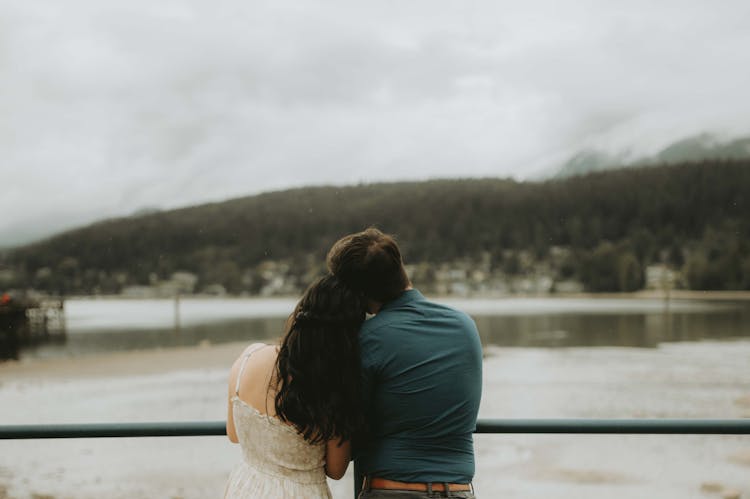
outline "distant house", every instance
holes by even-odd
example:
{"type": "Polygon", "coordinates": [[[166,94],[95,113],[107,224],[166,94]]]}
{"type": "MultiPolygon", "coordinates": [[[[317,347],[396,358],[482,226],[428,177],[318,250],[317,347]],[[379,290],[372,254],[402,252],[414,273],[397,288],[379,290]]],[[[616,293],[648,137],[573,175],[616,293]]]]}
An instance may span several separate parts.
{"type": "Polygon", "coordinates": [[[183,271],[173,273],[169,280],[160,280],[154,275],[151,276],[151,285],[147,286],[138,285],[134,286],[127,286],[122,289],[121,295],[130,298],[168,298],[176,296],[180,294],[193,294],[198,278],[195,274],[183,271]]]}
{"type": "Polygon", "coordinates": [[[140,299],[153,298],[157,296],[156,290],[150,286],[145,286],[135,285],[133,286],[129,286],[123,287],[121,291],[121,295],[128,298],[136,298],[140,299]]]}
{"type": "Polygon", "coordinates": [[[561,293],[565,294],[570,293],[580,293],[584,291],[584,288],[581,282],[573,280],[561,280],[554,283],[553,289],[555,293],[561,293]]]}
{"type": "Polygon", "coordinates": [[[673,289],[678,280],[678,273],[671,269],[667,265],[661,264],[653,264],[647,266],[645,272],[645,285],[646,289],[658,290],[667,289],[673,289]]]}
{"type": "Polygon", "coordinates": [[[211,284],[204,287],[201,291],[202,295],[203,294],[214,296],[225,296],[227,293],[226,289],[223,285],[219,284],[211,284]]]}

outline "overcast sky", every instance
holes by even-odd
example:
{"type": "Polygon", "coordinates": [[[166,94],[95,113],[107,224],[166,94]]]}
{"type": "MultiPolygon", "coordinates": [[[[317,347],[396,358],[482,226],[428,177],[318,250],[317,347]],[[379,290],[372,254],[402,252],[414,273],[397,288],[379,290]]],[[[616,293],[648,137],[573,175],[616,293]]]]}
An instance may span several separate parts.
{"type": "Polygon", "coordinates": [[[534,177],[558,165],[583,148],[652,152],[673,140],[706,131],[729,137],[750,134],[750,1],[633,0],[625,2],[595,0],[447,1],[255,0],[0,0],[0,247],[109,216],[125,215],[146,207],[170,208],[299,185],[462,176],[534,177]]]}

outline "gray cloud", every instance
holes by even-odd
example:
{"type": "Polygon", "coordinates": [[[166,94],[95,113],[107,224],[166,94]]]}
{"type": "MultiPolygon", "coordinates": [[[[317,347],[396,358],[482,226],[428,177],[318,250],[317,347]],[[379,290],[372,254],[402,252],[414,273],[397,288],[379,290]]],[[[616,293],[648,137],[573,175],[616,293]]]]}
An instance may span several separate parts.
{"type": "Polygon", "coordinates": [[[317,5],[299,1],[211,2],[196,0],[105,2],[89,0],[17,2],[0,0],[0,210],[14,215],[0,222],[0,245],[24,241],[44,233],[109,216],[127,214],[145,206],[171,207],[297,185],[475,175],[529,177],[562,161],[583,147],[651,151],[674,139],[706,130],[730,135],[750,132],[750,101],[745,94],[749,85],[750,5],[743,0],[676,2],[529,1],[524,3],[431,1],[358,3],[336,0],[317,5]]]}

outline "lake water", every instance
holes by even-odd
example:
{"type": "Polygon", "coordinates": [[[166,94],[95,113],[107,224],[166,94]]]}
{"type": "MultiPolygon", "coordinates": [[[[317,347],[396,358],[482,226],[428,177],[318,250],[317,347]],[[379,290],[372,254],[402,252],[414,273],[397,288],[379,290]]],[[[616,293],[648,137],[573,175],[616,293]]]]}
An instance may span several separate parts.
{"type": "MultiPolygon", "coordinates": [[[[443,300],[471,314],[476,320],[485,349],[481,418],[750,418],[750,302],[677,300],[603,299],[443,300]]],[[[20,352],[21,362],[0,363],[0,424],[141,421],[214,420],[225,418],[227,370],[233,356],[249,341],[277,339],[295,300],[182,299],[176,324],[174,302],[102,299],[67,301],[67,335],[64,341],[28,347],[20,352]]],[[[682,436],[478,435],[476,439],[477,467],[475,482],[479,498],[570,499],[628,498],[701,499],[750,496],[750,436],[682,436]]],[[[220,497],[228,472],[240,458],[238,449],[221,437],[156,439],[89,439],[58,441],[0,441],[0,498],[190,498],[220,497]]],[[[342,482],[330,482],[336,499],[351,498],[352,479],[350,474],[342,482]]]]}
{"type": "MultiPolygon", "coordinates": [[[[670,301],[638,299],[580,299],[517,298],[500,300],[479,299],[473,300],[443,299],[445,303],[465,311],[474,317],[484,345],[526,347],[619,346],[652,348],[663,342],[750,337],[750,302],[675,300],[670,301]]],[[[207,342],[215,344],[238,341],[273,340],[282,334],[284,320],[296,303],[291,299],[182,299],[177,306],[173,300],[78,299],[66,301],[67,335],[62,339],[23,348],[19,357],[67,357],[105,352],[198,345],[207,342]]]]}

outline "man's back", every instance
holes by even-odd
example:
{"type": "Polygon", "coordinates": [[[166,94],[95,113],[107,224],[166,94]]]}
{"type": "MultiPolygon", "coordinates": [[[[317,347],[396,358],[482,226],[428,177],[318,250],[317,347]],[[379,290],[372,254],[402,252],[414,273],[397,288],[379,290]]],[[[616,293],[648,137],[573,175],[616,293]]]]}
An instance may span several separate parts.
{"type": "Polygon", "coordinates": [[[406,290],[399,298],[384,305],[376,316],[365,322],[360,334],[365,408],[370,426],[370,437],[356,455],[360,470],[367,475],[405,482],[434,482],[469,483],[474,475],[473,435],[481,394],[481,374],[482,356],[480,340],[474,322],[464,313],[425,300],[418,290],[406,290]]]}

